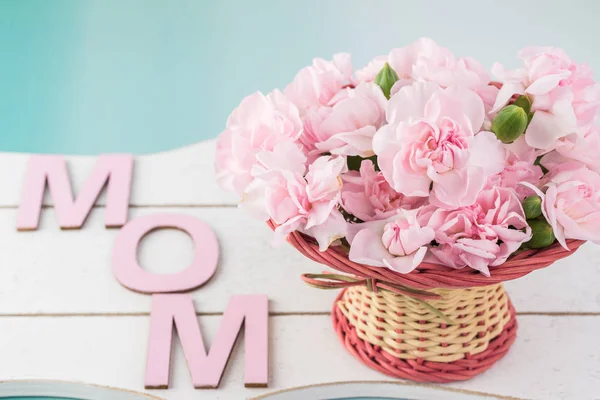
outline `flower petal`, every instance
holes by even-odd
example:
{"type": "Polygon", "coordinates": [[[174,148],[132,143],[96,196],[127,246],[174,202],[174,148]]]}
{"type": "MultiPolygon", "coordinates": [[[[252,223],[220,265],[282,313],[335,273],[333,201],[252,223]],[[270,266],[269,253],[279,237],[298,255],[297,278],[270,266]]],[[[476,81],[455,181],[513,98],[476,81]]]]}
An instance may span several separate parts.
{"type": "Polygon", "coordinates": [[[527,129],[525,136],[527,144],[535,148],[542,149],[550,149],[554,144],[556,140],[571,133],[570,129],[565,124],[563,120],[552,114],[544,111],[538,110],[535,113],[527,129]]]}
{"type": "Polygon", "coordinates": [[[436,84],[429,82],[416,82],[411,85],[402,87],[397,93],[390,98],[386,112],[386,118],[389,123],[412,120],[423,117],[426,104],[435,92],[441,91],[440,87],[436,84]]]}

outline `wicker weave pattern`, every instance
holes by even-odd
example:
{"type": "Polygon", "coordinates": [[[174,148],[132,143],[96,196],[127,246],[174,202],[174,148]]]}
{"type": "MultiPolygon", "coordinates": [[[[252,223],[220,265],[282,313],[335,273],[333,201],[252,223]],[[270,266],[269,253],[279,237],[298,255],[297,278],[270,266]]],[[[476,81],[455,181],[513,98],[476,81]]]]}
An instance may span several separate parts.
{"type": "Polygon", "coordinates": [[[450,363],[486,351],[491,340],[499,336],[511,318],[508,299],[502,284],[463,289],[433,289],[443,298],[429,303],[440,310],[456,324],[450,325],[419,302],[407,297],[384,291],[376,293],[370,291],[365,287],[353,287],[346,290],[337,304],[341,312],[355,328],[359,338],[400,359],[450,363]]]}

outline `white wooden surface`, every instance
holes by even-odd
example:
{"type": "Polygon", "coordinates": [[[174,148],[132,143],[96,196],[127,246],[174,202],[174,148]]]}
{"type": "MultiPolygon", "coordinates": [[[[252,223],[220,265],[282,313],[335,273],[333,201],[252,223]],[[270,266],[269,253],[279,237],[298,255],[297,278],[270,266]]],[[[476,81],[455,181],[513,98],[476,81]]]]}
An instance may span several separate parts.
{"type": "MultiPolygon", "coordinates": [[[[0,381],[15,379],[43,379],[76,381],[143,392],[143,382],[150,298],[121,287],[111,275],[110,256],[116,231],[103,228],[103,207],[96,207],[81,231],[59,231],[52,207],[43,210],[41,228],[34,232],[18,232],[14,228],[27,155],[0,153],[0,249],[0,381]]],[[[209,345],[216,331],[223,310],[230,295],[236,293],[267,293],[271,308],[271,380],[269,389],[244,389],[242,381],[242,353],[239,344],[225,374],[221,388],[207,393],[193,389],[179,347],[176,351],[171,390],[148,392],[164,399],[188,399],[192,398],[237,399],[257,397],[289,388],[330,382],[392,380],[363,366],[342,349],[331,328],[328,314],[335,294],[306,287],[298,278],[299,273],[321,271],[324,267],[306,260],[287,245],[273,249],[270,230],[261,222],[252,220],[235,208],[236,197],[220,191],[214,182],[212,164],[214,141],[208,141],[179,150],[136,158],[130,217],[160,212],[174,212],[194,215],[210,223],[220,239],[222,256],[218,271],[210,282],[193,293],[203,333],[209,345]]],[[[600,333],[600,247],[588,244],[570,258],[520,280],[508,283],[507,287],[519,313],[519,336],[511,352],[490,371],[468,382],[443,387],[517,398],[552,399],[600,399],[600,348],[597,338],[600,333]]],[[[191,258],[191,241],[182,232],[165,230],[153,233],[142,242],[139,260],[147,269],[158,272],[176,271],[185,267],[191,258]]],[[[68,157],[75,188],[81,187],[95,160],[87,157],[68,157]]],[[[397,397],[408,392],[398,385],[397,397]]]]}

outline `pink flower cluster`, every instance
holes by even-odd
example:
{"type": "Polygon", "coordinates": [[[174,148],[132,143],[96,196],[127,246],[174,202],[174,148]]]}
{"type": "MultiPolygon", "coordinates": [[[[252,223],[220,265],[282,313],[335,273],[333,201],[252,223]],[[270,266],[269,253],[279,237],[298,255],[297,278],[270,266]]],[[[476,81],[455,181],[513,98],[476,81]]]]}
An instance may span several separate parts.
{"type": "Polygon", "coordinates": [[[562,50],[554,48],[526,48],[519,53],[524,67],[509,71],[497,63],[493,68],[494,83],[485,68],[472,58],[459,58],[429,39],[424,39],[371,60],[366,67],[354,71],[348,54],[336,54],[331,61],[317,59],[301,70],[283,91],[276,90],[265,96],[259,92],[246,97],[230,116],[217,142],[216,175],[221,186],[240,195],[242,207],[263,220],[272,220],[280,237],[296,230],[316,238],[322,251],[333,245],[346,244],[350,260],[407,274],[425,260],[455,268],[469,267],[489,276],[489,267],[502,265],[513,252],[543,242],[532,227],[547,223],[557,241],[566,248],[568,238],[600,242],[600,132],[594,123],[600,108],[600,93],[589,66],[572,62],[562,50]],[[541,209],[536,215],[527,214],[522,202],[537,199],[541,209]],[[510,143],[504,131],[519,125],[524,127],[510,143]]]}

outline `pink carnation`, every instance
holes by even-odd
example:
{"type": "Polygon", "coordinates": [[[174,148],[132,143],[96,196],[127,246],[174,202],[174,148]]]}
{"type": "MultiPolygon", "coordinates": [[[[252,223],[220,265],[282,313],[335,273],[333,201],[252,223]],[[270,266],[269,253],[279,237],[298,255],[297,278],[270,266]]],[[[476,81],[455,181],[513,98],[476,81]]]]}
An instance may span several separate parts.
{"type": "Polygon", "coordinates": [[[302,115],[310,109],[328,105],[331,99],[346,86],[352,83],[352,67],[350,55],[346,53],[339,53],[334,55],[332,61],[327,61],[319,58],[315,58],[312,65],[304,68],[299,71],[292,82],[285,88],[284,93],[299,109],[302,115]]]}
{"type": "Polygon", "coordinates": [[[401,81],[408,80],[408,84],[417,80],[433,82],[443,87],[459,85],[473,89],[489,85],[490,76],[486,69],[477,61],[468,57],[456,58],[450,50],[440,46],[430,38],[421,38],[407,46],[391,50],[387,56],[379,56],[370,61],[367,66],[356,72],[357,80],[364,82],[372,81],[387,61],[398,75],[401,81]]]}
{"type": "Polygon", "coordinates": [[[400,273],[409,273],[421,263],[427,252],[427,247],[436,235],[431,227],[421,225],[417,217],[418,210],[407,210],[399,209],[398,213],[385,220],[367,222],[351,226],[348,238],[351,244],[349,258],[355,262],[378,267],[385,267],[400,273]]]}
{"type": "Polygon", "coordinates": [[[280,169],[269,166],[268,170],[258,175],[248,188],[242,200],[241,207],[263,220],[272,219],[278,226],[275,232],[284,235],[298,230],[309,234],[319,241],[320,248],[323,252],[334,241],[345,236],[346,232],[346,222],[337,208],[340,198],[341,180],[339,176],[346,168],[345,159],[340,157],[322,156],[309,166],[307,174],[280,169]]]}
{"type": "Polygon", "coordinates": [[[494,107],[495,112],[508,103],[514,94],[525,94],[532,99],[532,110],[535,114],[528,127],[526,136],[527,142],[530,146],[540,149],[551,149],[555,144],[556,140],[573,133],[577,133],[581,129],[586,130],[596,117],[600,106],[598,99],[598,86],[593,79],[593,74],[591,68],[584,64],[575,64],[561,49],[548,47],[530,47],[520,51],[519,56],[524,60],[524,68],[507,72],[501,64],[495,64],[492,71],[503,83],[494,107]]]}
{"type": "Polygon", "coordinates": [[[555,235],[560,244],[567,249],[566,239],[590,240],[600,245],[600,175],[580,163],[572,162],[567,164],[561,164],[550,171],[544,180],[545,182],[541,190],[531,187],[543,199],[542,208],[545,218],[552,227],[555,235]]]}
{"type": "Polygon", "coordinates": [[[381,172],[375,170],[374,163],[370,160],[363,160],[359,171],[351,171],[342,176],[343,184],[341,198],[343,208],[349,213],[363,221],[370,221],[376,219],[383,219],[395,213],[400,208],[412,209],[423,204],[423,198],[408,198],[394,191],[386,180],[381,172]]]}
{"type": "Polygon", "coordinates": [[[327,152],[340,155],[359,155],[363,157],[373,156],[372,140],[376,131],[385,121],[385,108],[387,101],[380,88],[372,83],[364,83],[353,89],[348,88],[340,92],[329,102],[333,103],[333,107],[321,107],[309,110],[304,119],[304,131],[300,139],[308,151],[321,154],[327,152]]]}
{"type": "Polygon", "coordinates": [[[600,173],[600,134],[596,126],[593,126],[584,133],[568,135],[558,140],[555,147],[555,151],[545,154],[541,160],[541,164],[548,169],[554,169],[560,165],[572,161],[578,161],[585,165],[590,169],[596,172],[600,173]]]}
{"type": "Polygon", "coordinates": [[[415,81],[424,81],[436,83],[443,88],[458,85],[471,89],[479,95],[485,104],[486,112],[490,110],[495,101],[498,90],[495,86],[490,85],[490,74],[478,61],[468,57],[457,58],[447,49],[440,46],[429,38],[422,38],[405,47],[393,49],[388,55],[379,56],[370,61],[367,66],[360,70],[356,71],[356,77],[359,82],[368,82],[373,81],[386,62],[393,68],[400,78],[392,88],[391,95],[395,94],[403,87],[411,84],[415,81]]]}
{"type": "Polygon", "coordinates": [[[428,225],[436,232],[435,239],[438,245],[431,248],[431,252],[435,259],[431,259],[454,268],[462,268],[466,266],[477,270],[489,277],[489,266],[495,266],[503,264],[509,256],[519,248],[521,244],[529,239],[531,235],[530,229],[526,221],[520,201],[511,190],[503,188],[494,188],[481,192],[475,204],[453,210],[445,210],[430,206],[423,209],[421,213],[422,217],[428,219],[428,225]]]}
{"type": "Polygon", "coordinates": [[[355,75],[358,82],[372,82],[388,60],[388,55],[382,55],[374,58],[363,68],[356,71],[355,75]]]}
{"type": "Polygon", "coordinates": [[[489,74],[481,64],[471,58],[455,58],[451,51],[438,45],[432,40],[428,38],[422,38],[406,47],[392,50],[389,55],[390,66],[401,76],[410,77],[415,80],[422,80],[434,82],[443,87],[449,87],[455,85],[459,85],[471,88],[487,85],[490,80],[489,74]]]}
{"type": "Polygon", "coordinates": [[[535,163],[537,157],[536,153],[533,149],[526,145],[524,136],[521,136],[518,140],[505,146],[506,154],[504,169],[499,173],[488,178],[486,188],[501,187],[508,188],[514,190],[520,201],[531,194],[530,190],[521,183],[526,182],[535,185],[539,183],[543,175],[541,167],[535,163]]]}
{"type": "Polygon", "coordinates": [[[280,91],[276,90],[265,96],[259,91],[245,98],[241,103],[229,116],[226,128],[217,139],[217,144],[215,161],[216,177],[219,184],[226,190],[233,191],[241,196],[246,187],[252,182],[253,178],[251,173],[252,169],[258,162],[256,157],[258,153],[273,150],[277,144],[283,141],[295,141],[302,132],[302,123],[300,119],[298,110],[280,91]]]}
{"type": "Polygon", "coordinates": [[[431,203],[441,207],[453,208],[472,204],[483,187],[488,177],[501,171],[504,167],[504,151],[501,143],[492,132],[479,132],[484,119],[484,107],[480,98],[473,91],[456,87],[442,89],[435,84],[417,82],[403,88],[390,99],[386,113],[389,124],[384,126],[375,134],[373,142],[374,150],[378,157],[378,163],[386,179],[396,191],[408,196],[430,197],[431,203]]]}

